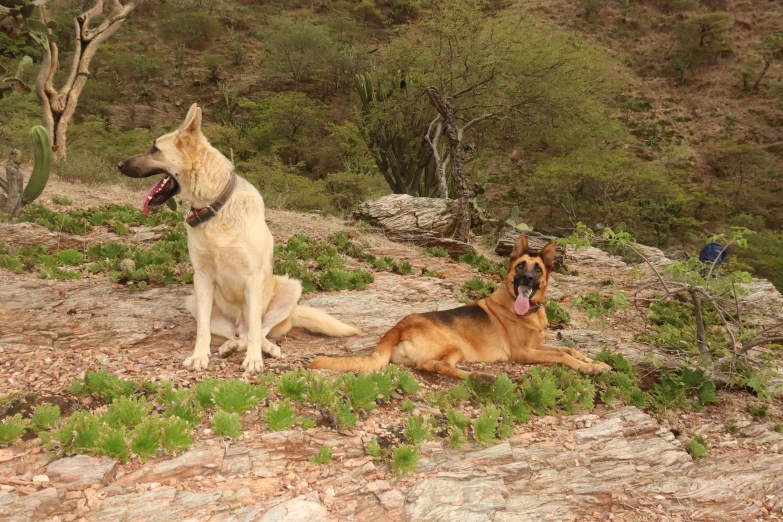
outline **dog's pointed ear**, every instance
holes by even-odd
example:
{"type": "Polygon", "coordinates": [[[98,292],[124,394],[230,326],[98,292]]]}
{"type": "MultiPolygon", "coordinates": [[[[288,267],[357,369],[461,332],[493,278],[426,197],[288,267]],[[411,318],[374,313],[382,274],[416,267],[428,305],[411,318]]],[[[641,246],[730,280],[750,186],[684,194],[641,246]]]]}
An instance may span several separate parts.
{"type": "Polygon", "coordinates": [[[525,235],[521,234],[515,243],[511,253],[510,258],[512,262],[522,256],[528,253],[529,250],[528,245],[528,241],[525,235]]]}
{"type": "Polygon", "coordinates": [[[180,133],[187,134],[197,134],[201,132],[202,112],[196,103],[191,105],[183,123],[179,129],[180,133]]]}
{"type": "Polygon", "coordinates": [[[552,240],[540,251],[539,256],[543,261],[547,272],[551,272],[554,270],[556,251],[556,241],[552,240]]]}

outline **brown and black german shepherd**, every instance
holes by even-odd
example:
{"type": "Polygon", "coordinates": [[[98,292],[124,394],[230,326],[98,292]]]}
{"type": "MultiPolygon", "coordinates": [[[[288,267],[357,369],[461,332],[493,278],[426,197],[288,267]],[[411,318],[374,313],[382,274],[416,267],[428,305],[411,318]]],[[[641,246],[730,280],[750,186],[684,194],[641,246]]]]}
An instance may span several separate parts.
{"type": "Polygon", "coordinates": [[[597,363],[573,348],[549,346],[544,343],[544,332],[548,323],[543,305],[550,275],[554,267],[555,241],[550,242],[539,252],[529,252],[526,235],[520,235],[511,253],[509,266],[503,282],[489,297],[455,309],[407,316],[383,336],[372,354],[362,357],[316,357],[309,368],[345,371],[370,371],[384,367],[390,362],[409,366],[419,370],[443,374],[456,379],[467,377],[484,380],[492,378],[488,375],[458,369],[454,365],[461,362],[481,362],[512,361],[523,364],[561,364],[591,375],[603,373],[611,369],[606,363],[597,363]]]}

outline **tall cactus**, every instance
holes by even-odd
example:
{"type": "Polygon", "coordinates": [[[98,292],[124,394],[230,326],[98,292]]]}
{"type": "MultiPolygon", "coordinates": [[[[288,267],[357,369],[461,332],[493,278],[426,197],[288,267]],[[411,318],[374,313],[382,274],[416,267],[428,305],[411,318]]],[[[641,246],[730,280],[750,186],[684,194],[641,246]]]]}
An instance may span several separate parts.
{"type": "Polygon", "coordinates": [[[52,151],[48,132],[41,126],[36,126],[31,131],[34,148],[34,166],[32,174],[26,188],[23,182],[23,176],[20,169],[21,163],[21,153],[13,149],[6,165],[6,180],[0,179],[0,188],[7,194],[0,194],[0,208],[12,218],[16,217],[23,206],[33,202],[41,195],[48,181],[51,169],[52,151]]]}
{"type": "Polygon", "coordinates": [[[367,143],[378,167],[392,190],[396,193],[424,196],[430,196],[435,186],[435,180],[431,162],[431,152],[424,142],[423,138],[426,131],[426,109],[405,111],[399,115],[400,121],[395,125],[389,124],[387,119],[379,123],[371,123],[371,114],[398,92],[407,89],[407,79],[399,73],[391,81],[387,89],[380,79],[375,80],[369,75],[355,75],[355,87],[360,100],[367,143]]]}

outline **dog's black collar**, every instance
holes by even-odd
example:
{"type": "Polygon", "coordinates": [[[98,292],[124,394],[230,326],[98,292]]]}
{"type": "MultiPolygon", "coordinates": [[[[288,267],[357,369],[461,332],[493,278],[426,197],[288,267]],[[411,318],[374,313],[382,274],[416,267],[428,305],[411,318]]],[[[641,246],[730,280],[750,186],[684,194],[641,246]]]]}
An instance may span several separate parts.
{"type": "Polygon", "coordinates": [[[216,216],[218,211],[225,205],[233,193],[237,182],[237,175],[232,170],[230,179],[226,187],[214,202],[206,207],[198,209],[191,207],[190,211],[186,219],[186,223],[192,227],[195,227],[211,219],[216,216]]]}

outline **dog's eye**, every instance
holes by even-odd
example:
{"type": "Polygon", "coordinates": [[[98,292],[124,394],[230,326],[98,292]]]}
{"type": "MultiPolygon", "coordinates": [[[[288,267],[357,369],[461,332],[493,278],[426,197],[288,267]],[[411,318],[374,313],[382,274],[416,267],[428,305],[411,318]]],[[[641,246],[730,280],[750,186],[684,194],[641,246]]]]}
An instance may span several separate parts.
{"type": "Polygon", "coordinates": [[[540,265],[536,264],[535,267],[536,274],[537,273],[542,273],[542,269],[540,265]]]}
{"type": "Polygon", "coordinates": [[[153,154],[160,151],[159,150],[157,147],[155,142],[153,142],[152,146],[149,152],[151,153],[149,154],[153,154]]]}
{"type": "Polygon", "coordinates": [[[516,265],[516,270],[519,271],[524,270],[526,265],[526,261],[523,261],[516,265]]]}

